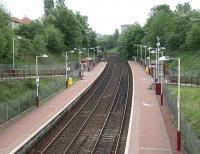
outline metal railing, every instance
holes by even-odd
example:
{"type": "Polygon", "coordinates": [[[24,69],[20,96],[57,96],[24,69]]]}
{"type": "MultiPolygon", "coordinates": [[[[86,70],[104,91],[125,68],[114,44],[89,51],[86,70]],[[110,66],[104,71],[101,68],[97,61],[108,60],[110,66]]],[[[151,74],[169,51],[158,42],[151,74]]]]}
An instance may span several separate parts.
{"type": "MultiPolygon", "coordinates": [[[[191,86],[200,87],[200,76],[187,76],[181,75],[180,79],[181,81],[181,85],[189,86],[193,87],[191,86]]],[[[177,84],[178,77],[176,76],[178,75],[169,75],[167,76],[167,80],[170,84],[171,83],[177,84]]]]}
{"type": "MultiPolygon", "coordinates": [[[[194,132],[191,128],[191,127],[188,123],[183,114],[182,112],[181,114],[181,133],[186,150],[189,154],[198,154],[200,151],[200,142],[196,136],[194,132]]],[[[165,86],[164,84],[163,89],[163,93],[165,97],[166,101],[171,113],[172,114],[175,121],[177,124],[177,106],[166,84],[165,86]]]]}
{"type": "MultiPolygon", "coordinates": [[[[36,74],[35,68],[29,67],[25,68],[18,69],[20,68],[13,70],[12,68],[8,69],[0,69],[0,80],[12,80],[17,79],[15,80],[22,79],[34,78],[36,74]]],[[[51,67],[53,66],[45,66],[41,65],[38,73],[40,77],[63,75],[67,74],[66,73],[66,68],[62,66],[62,67],[57,66],[51,67]]],[[[70,68],[69,75],[72,74],[70,75],[74,76],[74,71],[80,68],[78,63],[73,63],[68,65],[70,68]]]]}

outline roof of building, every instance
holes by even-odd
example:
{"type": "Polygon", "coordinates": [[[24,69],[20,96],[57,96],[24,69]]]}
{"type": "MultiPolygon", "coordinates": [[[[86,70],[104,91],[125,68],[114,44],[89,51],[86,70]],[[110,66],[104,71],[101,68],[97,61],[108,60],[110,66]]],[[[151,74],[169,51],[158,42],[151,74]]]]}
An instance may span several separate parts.
{"type": "Polygon", "coordinates": [[[26,17],[25,17],[19,21],[21,22],[19,23],[25,24],[29,24],[33,21],[32,20],[26,17]]]}
{"type": "Polygon", "coordinates": [[[11,17],[11,21],[13,21],[19,23],[20,23],[20,19],[19,19],[16,17],[11,17]]]}

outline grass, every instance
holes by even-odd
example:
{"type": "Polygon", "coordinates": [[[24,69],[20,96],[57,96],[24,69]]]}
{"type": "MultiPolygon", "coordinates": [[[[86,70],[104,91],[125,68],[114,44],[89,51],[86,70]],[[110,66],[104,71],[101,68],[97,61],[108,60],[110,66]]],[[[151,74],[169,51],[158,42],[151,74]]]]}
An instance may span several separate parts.
{"type": "MultiPolygon", "coordinates": [[[[60,54],[60,55],[58,54],[46,53],[48,56],[48,58],[39,58],[39,64],[43,64],[43,65],[47,64],[48,65],[65,65],[66,56],[65,53],[60,54]]],[[[28,65],[35,65],[35,56],[31,55],[23,55],[25,56],[16,57],[15,62],[17,63],[15,64],[28,65]]],[[[68,53],[68,62],[72,62],[80,60],[79,59],[79,57],[77,53],[68,53]]],[[[85,52],[81,54],[81,58],[84,58],[88,56],[89,55],[85,52]]]]}
{"type": "MultiPolygon", "coordinates": [[[[0,104],[5,103],[10,100],[14,100],[28,91],[32,91],[36,89],[35,80],[36,79],[28,79],[26,80],[14,80],[16,81],[9,80],[11,81],[6,81],[0,82],[0,92],[1,90],[0,97],[0,104]]],[[[49,83],[55,80],[55,78],[40,78],[40,86],[41,88],[45,87],[49,83]]]]}
{"type": "Polygon", "coordinates": [[[107,50],[106,51],[107,54],[119,54],[120,52],[119,53],[119,49],[120,48],[117,47],[107,50]]]}
{"type": "MultiPolygon", "coordinates": [[[[184,71],[196,70],[200,70],[200,51],[176,51],[175,53],[174,51],[172,55],[172,52],[168,54],[166,52],[166,55],[169,55],[173,57],[177,57],[178,59],[178,56],[181,60],[181,70],[184,71]]],[[[177,67],[177,62],[173,60],[173,61],[168,62],[168,66],[169,68],[173,68],[177,67]]]]}
{"type": "MultiPolygon", "coordinates": [[[[181,86],[181,102],[180,100],[181,105],[181,109],[184,114],[185,117],[194,131],[197,137],[200,139],[200,97],[199,92],[200,94],[200,88],[194,87],[187,87],[181,86]]],[[[174,98],[175,101],[177,97],[177,87],[175,86],[170,85],[169,88],[174,98]]]]}

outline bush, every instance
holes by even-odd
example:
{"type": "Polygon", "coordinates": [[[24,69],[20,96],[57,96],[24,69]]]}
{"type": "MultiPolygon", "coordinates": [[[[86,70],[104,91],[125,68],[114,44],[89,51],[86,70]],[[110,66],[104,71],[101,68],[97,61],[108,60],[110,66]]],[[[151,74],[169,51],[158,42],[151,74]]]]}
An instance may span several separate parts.
{"type": "Polygon", "coordinates": [[[190,30],[187,35],[186,42],[186,43],[189,48],[197,50],[200,49],[200,26],[198,24],[194,24],[190,30]]]}
{"type": "Polygon", "coordinates": [[[46,31],[47,41],[47,49],[53,53],[60,53],[64,51],[65,50],[64,37],[62,33],[52,25],[48,26],[47,26],[45,30],[46,31]]]}
{"type": "Polygon", "coordinates": [[[42,54],[46,52],[46,43],[44,38],[45,37],[39,34],[36,34],[33,41],[33,46],[34,54],[37,55],[42,54]]]}

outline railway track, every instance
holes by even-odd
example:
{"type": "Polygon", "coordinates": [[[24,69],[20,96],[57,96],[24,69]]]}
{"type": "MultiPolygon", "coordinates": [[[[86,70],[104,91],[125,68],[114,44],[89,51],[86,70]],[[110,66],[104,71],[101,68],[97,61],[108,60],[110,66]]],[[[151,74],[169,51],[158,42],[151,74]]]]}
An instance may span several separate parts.
{"type": "Polygon", "coordinates": [[[35,145],[30,149],[29,153],[64,153],[123,153],[125,145],[129,118],[130,113],[127,112],[130,107],[131,103],[130,98],[132,93],[131,90],[131,86],[130,82],[132,78],[128,64],[122,60],[118,57],[111,57],[107,59],[108,61],[108,65],[103,73],[100,78],[96,81],[95,86],[92,87],[69,112],[65,116],[58,124],[35,145]]]}

